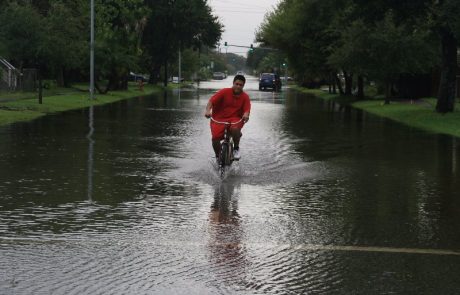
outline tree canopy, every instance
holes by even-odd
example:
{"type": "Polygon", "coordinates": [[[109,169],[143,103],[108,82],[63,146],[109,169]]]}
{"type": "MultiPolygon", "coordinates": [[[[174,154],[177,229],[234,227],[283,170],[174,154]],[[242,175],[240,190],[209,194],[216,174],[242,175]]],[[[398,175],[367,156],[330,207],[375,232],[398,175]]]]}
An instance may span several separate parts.
{"type": "MultiPolygon", "coordinates": [[[[453,86],[457,67],[454,55],[458,42],[460,26],[459,12],[460,8],[456,0],[423,1],[343,0],[282,0],[271,14],[267,15],[257,34],[257,40],[264,45],[277,48],[286,54],[293,71],[301,83],[307,85],[311,79],[320,79],[330,81],[329,76],[337,77],[340,72],[351,82],[354,76],[386,86],[388,98],[391,94],[390,88],[402,77],[421,75],[439,70],[440,76],[437,111],[444,112],[453,110],[453,86]]],[[[346,87],[352,87],[352,83],[346,83],[346,87]]]]}
{"type": "MultiPolygon", "coordinates": [[[[104,92],[109,90],[126,88],[128,76],[131,71],[136,72],[151,73],[152,83],[160,74],[160,69],[165,69],[164,73],[165,82],[168,78],[168,66],[181,50],[199,50],[203,46],[214,47],[221,37],[223,27],[205,0],[95,0],[95,42],[96,78],[99,91],[104,92]]],[[[89,1],[81,0],[44,0],[34,1],[12,0],[0,0],[0,55],[4,56],[20,69],[27,67],[40,67],[44,75],[55,78],[62,85],[66,85],[71,80],[87,80],[89,73],[89,52],[90,6],[89,1]]]]}

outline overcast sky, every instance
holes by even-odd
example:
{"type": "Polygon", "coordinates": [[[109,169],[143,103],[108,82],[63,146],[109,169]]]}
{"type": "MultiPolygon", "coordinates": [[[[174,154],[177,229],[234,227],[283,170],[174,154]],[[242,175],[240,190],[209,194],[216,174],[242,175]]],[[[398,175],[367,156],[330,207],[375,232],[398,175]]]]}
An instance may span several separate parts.
{"type": "MultiPolygon", "coordinates": [[[[254,42],[255,36],[255,32],[258,28],[264,19],[264,15],[269,11],[273,11],[279,0],[208,0],[209,5],[212,7],[214,15],[219,17],[220,22],[224,24],[224,31],[222,37],[222,45],[225,41],[229,44],[247,46],[254,42]]],[[[227,52],[234,52],[242,55],[246,55],[246,50],[243,48],[229,47],[227,52]]]]}

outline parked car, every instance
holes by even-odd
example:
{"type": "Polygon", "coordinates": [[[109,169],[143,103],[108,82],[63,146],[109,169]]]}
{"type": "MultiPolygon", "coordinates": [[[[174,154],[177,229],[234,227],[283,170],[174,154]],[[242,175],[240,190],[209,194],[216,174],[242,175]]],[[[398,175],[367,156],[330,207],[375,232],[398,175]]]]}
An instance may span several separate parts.
{"type": "Polygon", "coordinates": [[[263,73],[260,75],[259,82],[259,90],[265,90],[268,88],[272,89],[274,91],[280,91],[282,86],[281,80],[279,76],[279,75],[272,73],[263,73]]]}
{"type": "MultiPolygon", "coordinates": [[[[285,76],[281,76],[280,78],[282,82],[285,82],[286,81],[286,77],[285,76]]],[[[293,81],[293,78],[288,76],[287,79],[287,81],[293,81]]]]}
{"type": "Polygon", "coordinates": [[[149,75],[138,74],[133,72],[130,72],[129,75],[129,81],[130,81],[139,82],[137,81],[147,82],[149,79],[149,75]]]}
{"type": "Polygon", "coordinates": [[[218,80],[222,80],[226,78],[226,74],[222,72],[214,72],[213,75],[213,79],[218,80]]]}
{"type": "MultiPolygon", "coordinates": [[[[175,76],[171,77],[170,76],[169,82],[175,83],[178,84],[179,82],[179,77],[175,76]]],[[[184,82],[185,80],[182,76],[181,78],[181,82],[184,82]]]]}

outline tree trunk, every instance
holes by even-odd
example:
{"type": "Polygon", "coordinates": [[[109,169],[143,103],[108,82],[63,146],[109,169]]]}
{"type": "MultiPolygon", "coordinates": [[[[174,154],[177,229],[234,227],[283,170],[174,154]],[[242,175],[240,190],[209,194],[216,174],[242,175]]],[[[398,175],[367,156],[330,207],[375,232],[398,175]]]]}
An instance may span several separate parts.
{"type": "Polygon", "coordinates": [[[336,83],[339,89],[339,91],[340,95],[344,95],[344,92],[341,81],[338,77],[336,73],[334,76],[335,76],[336,83]]]}
{"type": "Polygon", "coordinates": [[[454,107],[456,86],[457,56],[457,40],[449,28],[442,28],[440,32],[442,48],[442,56],[441,75],[436,110],[437,112],[441,113],[454,112],[454,107]]]}
{"type": "Polygon", "coordinates": [[[363,76],[359,75],[358,78],[358,89],[357,96],[358,100],[360,100],[364,99],[364,80],[363,76]]]}
{"type": "Polygon", "coordinates": [[[331,80],[332,88],[332,92],[333,94],[337,94],[336,83],[334,77],[335,76],[336,76],[335,74],[331,74],[331,80]]]}
{"type": "Polygon", "coordinates": [[[385,81],[385,104],[390,104],[391,91],[392,85],[391,80],[390,78],[386,78],[385,81]]]}
{"type": "Polygon", "coordinates": [[[97,82],[94,83],[95,87],[99,94],[106,94],[108,92],[109,88],[108,86],[104,89],[101,88],[97,82]]]}
{"type": "Polygon", "coordinates": [[[167,87],[168,83],[168,64],[167,59],[164,63],[164,83],[163,81],[164,87],[167,87]]]}
{"type": "Polygon", "coordinates": [[[335,83],[335,82],[332,75],[333,74],[329,74],[328,81],[328,93],[331,94],[333,93],[333,89],[332,91],[333,86],[335,83]]]}
{"type": "Polygon", "coordinates": [[[127,75],[124,75],[124,76],[121,81],[121,89],[124,90],[128,90],[128,80],[127,75]]]}
{"type": "Polygon", "coordinates": [[[71,87],[70,83],[69,74],[71,72],[64,67],[63,68],[63,86],[67,88],[71,87]]]}
{"type": "Polygon", "coordinates": [[[161,66],[155,65],[153,65],[151,69],[149,81],[150,84],[157,84],[159,81],[161,66]]]}
{"type": "Polygon", "coordinates": [[[64,87],[64,67],[59,67],[57,75],[57,86],[60,87],[64,87]]]}
{"type": "Polygon", "coordinates": [[[42,76],[41,72],[41,68],[39,68],[38,71],[38,100],[39,104],[42,104],[43,90],[42,76]]]}
{"type": "Polygon", "coordinates": [[[127,79],[128,71],[120,70],[113,70],[109,77],[108,86],[107,85],[108,90],[127,90],[127,79]]]}
{"type": "Polygon", "coordinates": [[[343,93],[347,96],[351,96],[352,94],[352,88],[353,82],[352,80],[353,76],[352,74],[348,75],[347,72],[344,71],[345,85],[345,93],[343,93]]]}

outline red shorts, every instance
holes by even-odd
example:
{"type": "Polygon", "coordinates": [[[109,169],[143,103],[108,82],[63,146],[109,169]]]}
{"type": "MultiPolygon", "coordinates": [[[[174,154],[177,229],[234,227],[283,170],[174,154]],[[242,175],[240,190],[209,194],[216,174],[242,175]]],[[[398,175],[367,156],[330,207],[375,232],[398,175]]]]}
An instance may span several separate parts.
{"type": "MultiPolygon", "coordinates": [[[[222,140],[224,136],[224,133],[226,125],[224,124],[222,124],[211,121],[210,123],[212,138],[212,140],[222,140]]],[[[229,128],[233,130],[233,129],[237,129],[241,130],[243,128],[244,124],[244,123],[242,120],[240,123],[236,124],[232,124],[229,128]]]]}

